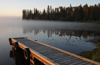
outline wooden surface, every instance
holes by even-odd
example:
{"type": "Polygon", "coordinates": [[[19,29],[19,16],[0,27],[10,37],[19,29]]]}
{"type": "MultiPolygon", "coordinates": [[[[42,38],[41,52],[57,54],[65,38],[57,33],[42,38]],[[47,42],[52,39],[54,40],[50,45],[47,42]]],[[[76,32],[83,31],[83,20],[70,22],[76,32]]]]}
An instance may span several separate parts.
{"type": "MultiPolygon", "coordinates": [[[[12,38],[13,40],[18,42],[19,45],[21,45],[25,46],[26,49],[26,47],[29,48],[31,51],[31,53],[34,52],[38,55],[42,57],[52,63],[52,65],[100,65],[100,63],[94,61],[84,58],[81,57],[74,54],[70,53],[66,51],[64,51],[60,49],[47,45],[36,41],[31,40],[27,38],[12,38]]],[[[43,60],[41,58],[40,61],[44,62],[46,64],[45,60],[41,61],[43,60]]],[[[39,57],[37,58],[39,59],[39,57]]]]}

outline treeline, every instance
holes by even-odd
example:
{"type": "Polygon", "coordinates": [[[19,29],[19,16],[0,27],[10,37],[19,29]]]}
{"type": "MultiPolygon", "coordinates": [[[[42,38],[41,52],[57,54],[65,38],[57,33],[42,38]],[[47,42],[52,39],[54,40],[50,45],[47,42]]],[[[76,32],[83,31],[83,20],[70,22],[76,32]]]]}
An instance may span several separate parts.
{"type": "Polygon", "coordinates": [[[52,6],[48,6],[46,11],[44,8],[43,12],[39,11],[38,9],[34,8],[34,11],[30,10],[23,10],[23,14],[22,18],[25,19],[33,19],[48,20],[53,20],[68,21],[100,21],[100,4],[96,5],[96,4],[92,6],[88,6],[88,4],[83,5],[85,6],[80,5],[75,7],[72,7],[70,3],[70,7],[64,7],[60,6],[59,8],[52,8],[52,6]]]}

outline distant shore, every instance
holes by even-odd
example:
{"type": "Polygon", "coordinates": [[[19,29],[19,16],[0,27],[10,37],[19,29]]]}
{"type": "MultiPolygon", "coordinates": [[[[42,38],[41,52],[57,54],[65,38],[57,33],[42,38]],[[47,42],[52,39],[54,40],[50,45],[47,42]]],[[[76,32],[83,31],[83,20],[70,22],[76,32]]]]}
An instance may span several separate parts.
{"type": "Polygon", "coordinates": [[[75,22],[73,21],[84,22],[90,22],[95,23],[93,22],[99,23],[100,21],[100,3],[96,4],[95,4],[91,6],[88,6],[88,4],[83,5],[82,7],[81,3],[79,6],[73,7],[72,6],[70,3],[70,7],[62,7],[62,6],[55,8],[51,8],[53,7],[48,5],[47,8],[47,10],[44,9],[42,12],[40,11],[36,8],[34,8],[34,11],[30,10],[25,10],[25,8],[22,12],[22,19],[25,19],[30,20],[28,19],[37,20],[47,20],[62,21],[66,21],[64,22],[69,21],[75,22]]]}

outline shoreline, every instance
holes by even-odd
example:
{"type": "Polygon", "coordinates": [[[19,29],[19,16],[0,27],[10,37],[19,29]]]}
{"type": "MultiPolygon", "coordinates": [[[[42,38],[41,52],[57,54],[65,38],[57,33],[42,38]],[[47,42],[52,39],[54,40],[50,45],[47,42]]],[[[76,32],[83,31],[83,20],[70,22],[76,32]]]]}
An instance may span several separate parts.
{"type": "Polygon", "coordinates": [[[69,21],[57,20],[51,20],[39,19],[21,19],[24,20],[36,20],[47,21],[51,21],[58,22],[56,21],[63,22],[75,22],[88,23],[96,23],[100,24],[100,21],[69,21]]]}

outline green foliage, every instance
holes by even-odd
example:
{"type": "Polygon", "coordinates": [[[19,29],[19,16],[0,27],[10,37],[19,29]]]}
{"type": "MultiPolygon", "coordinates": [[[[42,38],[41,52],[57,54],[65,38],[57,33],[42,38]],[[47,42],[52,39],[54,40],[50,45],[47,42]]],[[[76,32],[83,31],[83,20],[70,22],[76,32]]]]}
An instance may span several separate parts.
{"type": "Polygon", "coordinates": [[[100,42],[97,42],[98,46],[99,47],[91,51],[86,51],[82,53],[78,54],[81,56],[91,59],[95,61],[100,62],[100,42]]]}
{"type": "Polygon", "coordinates": [[[93,60],[100,62],[100,49],[99,51],[95,53],[92,57],[92,61],[93,60]]]}
{"type": "Polygon", "coordinates": [[[92,59],[92,52],[91,51],[88,51],[84,52],[78,55],[91,59],[92,59]]]}

